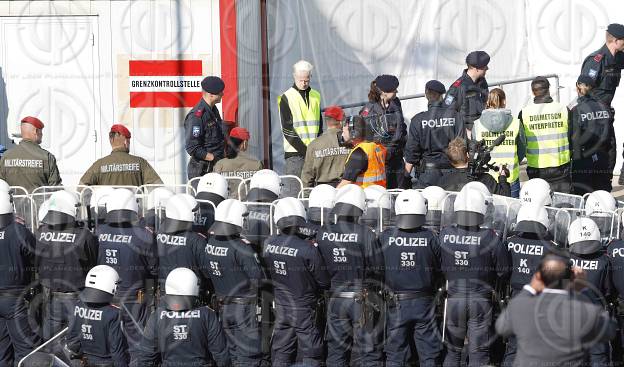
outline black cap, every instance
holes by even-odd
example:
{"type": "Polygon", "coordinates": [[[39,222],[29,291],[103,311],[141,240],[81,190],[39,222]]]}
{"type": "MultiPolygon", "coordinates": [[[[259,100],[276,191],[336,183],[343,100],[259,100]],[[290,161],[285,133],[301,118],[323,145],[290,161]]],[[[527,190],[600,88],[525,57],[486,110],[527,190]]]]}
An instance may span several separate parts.
{"type": "Polygon", "coordinates": [[[581,83],[591,87],[595,87],[595,80],[588,75],[580,75],[577,80],[577,83],[581,83]]]}
{"type": "Polygon", "coordinates": [[[393,75],[379,75],[375,80],[375,82],[377,86],[382,92],[386,92],[387,93],[396,91],[399,85],[399,81],[397,77],[393,75]]]}
{"type": "Polygon", "coordinates": [[[204,91],[213,94],[217,94],[222,93],[225,87],[224,81],[220,78],[215,76],[209,76],[205,78],[204,78],[202,82],[201,81],[201,86],[204,91]]]}
{"type": "Polygon", "coordinates": [[[548,88],[550,87],[550,83],[547,78],[546,78],[542,76],[538,76],[532,80],[531,85],[532,89],[534,89],[534,86],[539,85],[544,88],[548,88]]]}
{"type": "Polygon", "coordinates": [[[442,94],[446,93],[446,89],[444,85],[440,82],[437,80],[431,80],[426,83],[425,89],[442,94]]]}
{"type": "Polygon", "coordinates": [[[616,23],[613,23],[608,26],[607,31],[607,32],[613,36],[618,39],[620,39],[624,38],[624,25],[616,23]]]}
{"type": "Polygon", "coordinates": [[[488,53],[484,51],[474,51],[470,53],[469,53],[466,58],[466,64],[477,68],[483,68],[487,66],[490,60],[490,57],[488,53]]]}

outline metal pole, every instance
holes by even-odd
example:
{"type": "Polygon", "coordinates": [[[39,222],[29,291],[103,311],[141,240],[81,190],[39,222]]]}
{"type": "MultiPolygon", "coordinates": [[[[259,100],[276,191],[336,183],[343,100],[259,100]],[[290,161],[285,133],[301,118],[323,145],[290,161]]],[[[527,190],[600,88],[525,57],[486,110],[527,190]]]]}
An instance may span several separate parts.
{"type": "Polygon", "coordinates": [[[20,360],[17,367],[21,367],[23,363],[28,357],[41,350],[50,343],[66,333],[68,331],[68,327],[65,327],[64,329],[47,341],[35,349],[20,360]]]}

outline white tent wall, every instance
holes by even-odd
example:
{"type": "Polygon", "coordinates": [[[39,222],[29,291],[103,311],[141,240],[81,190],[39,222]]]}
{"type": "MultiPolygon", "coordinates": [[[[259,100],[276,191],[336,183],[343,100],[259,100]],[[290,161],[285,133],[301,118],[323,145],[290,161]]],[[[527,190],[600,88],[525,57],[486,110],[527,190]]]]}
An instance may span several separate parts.
{"type": "MultiPolygon", "coordinates": [[[[460,75],[465,66],[465,57],[468,52],[479,49],[487,51],[492,57],[487,78],[489,82],[554,73],[561,77],[561,102],[567,104],[576,96],[574,85],[585,56],[603,45],[607,24],[624,20],[616,16],[624,11],[624,3],[604,0],[586,2],[559,0],[429,0],[362,0],[344,1],[322,0],[269,0],[267,4],[268,22],[268,54],[270,70],[272,154],[274,168],[281,173],[283,166],[282,138],[276,100],[278,95],[292,85],[292,65],[301,58],[315,65],[311,85],[321,92],[323,106],[366,101],[370,83],[378,74],[395,74],[400,79],[399,96],[423,92],[425,83],[431,79],[438,79],[448,86],[460,75]]],[[[530,82],[504,86],[509,107],[515,115],[530,98],[530,82]]],[[[427,107],[424,98],[402,102],[406,119],[427,107]]],[[[624,105],[621,101],[621,87],[614,99],[616,114],[616,135],[622,137],[623,129],[617,118],[624,113],[624,105]]],[[[348,113],[357,113],[359,109],[350,109],[348,113]]],[[[623,140],[618,140],[620,152],[623,140]]],[[[621,160],[616,167],[619,172],[621,160]]]]}
{"type": "Polygon", "coordinates": [[[207,75],[220,75],[219,0],[140,0],[130,2],[124,1],[0,1],[0,17],[3,45],[0,57],[2,76],[0,87],[0,143],[8,144],[8,134],[18,132],[20,117],[31,114],[40,117],[46,125],[42,146],[56,156],[64,183],[76,184],[86,168],[96,159],[109,153],[108,131],[113,123],[122,123],[132,131],[131,153],[144,157],[152,164],[167,184],[186,182],[186,164],[188,157],[184,150],[184,118],[189,108],[130,108],[128,70],[130,60],[170,60],[185,59],[202,60],[202,74],[207,75]],[[20,52],[28,59],[16,60],[15,55],[20,52]],[[80,60],[71,55],[84,55],[80,60]],[[6,30],[15,29],[13,34],[6,30]]]}

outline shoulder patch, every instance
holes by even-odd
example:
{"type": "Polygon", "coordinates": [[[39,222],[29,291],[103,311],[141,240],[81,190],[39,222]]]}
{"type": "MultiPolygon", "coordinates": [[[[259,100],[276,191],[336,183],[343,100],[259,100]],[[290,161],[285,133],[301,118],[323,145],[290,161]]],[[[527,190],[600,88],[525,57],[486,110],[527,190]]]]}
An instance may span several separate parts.
{"type": "Polygon", "coordinates": [[[588,73],[588,76],[593,79],[596,79],[597,75],[597,70],[593,69],[590,69],[588,73]]]}
{"type": "Polygon", "coordinates": [[[604,55],[599,53],[595,55],[593,59],[595,60],[593,61],[599,62],[601,61],[604,55]]]}
{"type": "Polygon", "coordinates": [[[364,117],[368,116],[369,115],[369,111],[368,109],[364,109],[361,113],[361,116],[364,117]]]}
{"type": "Polygon", "coordinates": [[[199,137],[200,133],[200,126],[192,126],[192,136],[196,138],[199,137]]]}
{"type": "Polygon", "coordinates": [[[197,117],[201,117],[203,115],[204,111],[204,109],[202,108],[198,109],[197,109],[194,114],[197,117]]]}
{"type": "Polygon", "coordinates": [[[452,85],[454,87],[459,87],[461,85],[462,81],[463,80],[459,79],[455,81],[452,85]]]}
{"type": "Polygon", "coordinates": [[[445,98],[445,101],[444,101],[446,105],[450,105],[452,104],[454,100],[454,96],[449,94],[447,94],[445,98]]]}

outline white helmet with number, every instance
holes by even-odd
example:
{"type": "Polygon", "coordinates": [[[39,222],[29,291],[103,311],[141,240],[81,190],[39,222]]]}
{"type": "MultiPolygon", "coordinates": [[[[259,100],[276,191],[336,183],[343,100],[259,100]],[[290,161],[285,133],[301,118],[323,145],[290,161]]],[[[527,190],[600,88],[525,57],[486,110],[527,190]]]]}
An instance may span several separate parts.
{"type": "Polygon", "coordinates": [[[415,190],[410,189],[400,192],[395,201],[396,226],[401,229],[407,229],[420,227],[424,224],[427,212],[427,201],[421,193],[415,190]]]}
{"type": "Polygon", "coordinates": [[[454,202],[454,210],[456,217],[456,223],[461,226],[477,226],[483,224],[486,212],[487,212],[487,204],[485,196],[478,190],[474,189],[470,189],[458,193],[454,202]]]}
{"type": "Polygon", "coordinates": [[[14,210],[12,202],[12,198],[10,194],[8,192],[0,191],[0,215],[6,214],[10,214],[14,213],[14,210]]]}
{"type": "Polygon", "coordinates": [[[283,229],[291,227],[298,227],[306,225],[306,213],[305,208],[299,200],[293,197],[287,197],[278,200],[275,207],[274,216],[274,222],[278,228],[283,229]]]}
{"type": "Polygon", "coordinates": [[[256,172],[250,179],[250,189],[246,200],[256,202],[271,202],[277,199],[281,192],[281,180],[278,174],[274,171],[268,169],[264,169],[256,172]]]}
{"type": "Polygon", "coordinates": [[[521,188],[520,193],[520,200],[523,205],[528,203],[547,206],[552,206],[552,201],[553,193],[549,183],[543,179],[539,178],[533,178],[524,183],[521,188]]]}
{"type": "Polygon", "coordinates": [[[188,200],[187,194],[176,194],[167,200],[167,203],[165,207],[165,217],[162,230],[165,233],[172,233],[182,231],[187,231],[191,229],[194,221],[193,204],[195,200],[193,197],[193,201],[188,200]]]}
{"type": "Polygon", "coordinates": [[[107,213],[106,220],[109,223],[119,223],[136,222],[138,219],[138,205],[135,193],[127,189],[121,188],[115,189],[110,193],[106,202],[107,213]]]}
{"type": "Polygon", "coordinates": [[[586,201],[585,206],[585,210],[587,215],[595,215],[597,216],[604,215],[607,213],[616,211],[617,206],[617,202],[615,198],[608,192],[604,190],[598,190],[589,194],[586,201]]]}
{"type": "Polygon", "coordinates": [[[574,220],[570,225],[568,231],[568,243],[570,248],[570,252],[583,255],[588,254],[592,254],[602,249],[601,236],[599,229],[595,222],[591,218],[581,217],[574,220]]]}
{"type": "Polygon", "coordinates": [[[247,206],[240,201],[235,199],[226,199],[218,205],[215,211],[215,220],[209,230],[210,233],[219,236],[228,236],[237,235],[241,233],[243,229],[244,219],[248,213],[247,206]]]}
{"type": "Polygon", "coordinates": [[[550,227],[550,221],[547,210],[543,205],[533,204],[525,204],[520,207],[516,219],[516,224],[514,228],[514,232],[525,232],[538,234],[544,236],[547,234],[550,227]]]}
{"type": "Polygon", "coordinates": [[[164,297],[165,305],[168,310],[177,311],[189,310],[193,308],[199,295],[199,280],[196,274],[191,269],[180,267],[172,270],[168,275],[165,282],[165,291],[166,295],[164,297]]]}
{"type": "Polygon", "coordinates": [[[312,189],[309,195],[308,206],[308,218],[314,222],[321,222],[321,210],[323,213],[323,220],[326,221],[332,208],[333,208],[337,189],[332,186],[327,184],[320,184],[312,189]]]}
{"type": "Polygon", "coordinates": [[[110,303],[117,290],[117,286],[119,282],[119,275],[115,269],[106,265],[99,265],[92,268],[87,274],[85,280],[85,287],[80,295],[82,301],[90,303],[110,303]]]}
{"type": "Polygon", "coordinates": [[[434,226],[439,225],[441,221],[441,212],[443,208],[445,198],[448,194],[444,189],[438,186],[429,186],[425,188],[421,192],[427,203],[427,207],[426,224],[434,226]]]}
{"type": "Polygon", "coordinates": [[[158,207],[165,207],[168,199],[175,195],[171,190],[163,187],[157,187],[150,191],[147,197],[146,210],[153,210],[158,207]]]}
{"type": "Polygon", "coordinates": [[[361,216],[364,212],[366,205],[366,197],[364,191],[361,187],[354,184],[347,184],[337,190],[336,194],[335,203],[331,213],[340,216],[361,216]]]}
{"type": "Polygon", "coordinates": [[[202,200],[208,200],[214,203],[215,206],[228,197],[228,183],[225,177],[218,173],[212,172],[204,175],[198,180],[196,198],[202,200]]]}
{"type": "Polygon", "coordinates": [[[66,190],[60,190],[52,193],[49,199],[48,206],[48,211],[42,221],[44,223],[50,225],[55,225],[66,224],[75,222],[76,216],[76,212],[79,201],[76,194],[66,190]]]}

